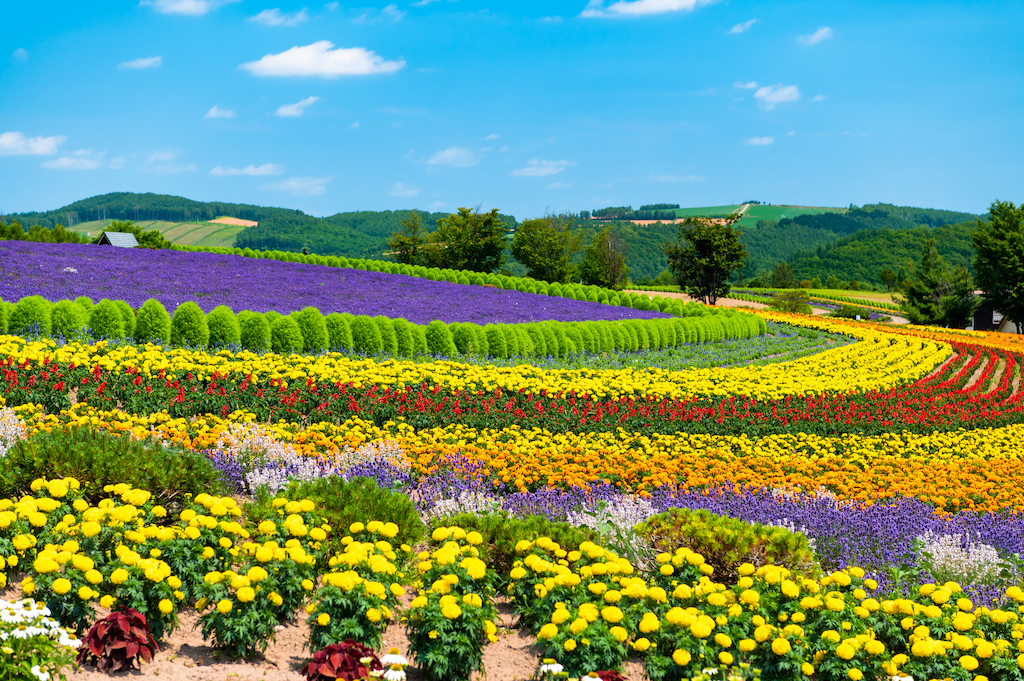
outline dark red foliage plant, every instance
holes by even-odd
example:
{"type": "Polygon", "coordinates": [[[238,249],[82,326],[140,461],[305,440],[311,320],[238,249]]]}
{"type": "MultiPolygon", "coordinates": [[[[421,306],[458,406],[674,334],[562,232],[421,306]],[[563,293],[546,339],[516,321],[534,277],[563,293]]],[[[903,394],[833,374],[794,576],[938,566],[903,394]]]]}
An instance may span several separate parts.
{"type": "Polygon", "coordinates": [[[626,679],[620,672],[613,670],[603,670],[595,672],[601,681],[626,681],[626,679]]]}
{"type": "Polygon", "coordinates": [[[382,665],[374,650],[349,638],[340,643],[334,643],[319,651],[315,652],[311,660],[300,670],[308,681],[325,681],[331,679],[354,681],[358,679],[369,678],[369,671],[382,670],[382,665]]]}
{"type": "Polygon", "coordinates": [[[152,636],[145,616],[135,610],[126,609],[113,612],[93,625],[84,638],[77,660],[79,665],[94,665],[101,672],[115,672],[141,666],[141,661],[150,662],[158,649],[157,641],[152,636]]]}

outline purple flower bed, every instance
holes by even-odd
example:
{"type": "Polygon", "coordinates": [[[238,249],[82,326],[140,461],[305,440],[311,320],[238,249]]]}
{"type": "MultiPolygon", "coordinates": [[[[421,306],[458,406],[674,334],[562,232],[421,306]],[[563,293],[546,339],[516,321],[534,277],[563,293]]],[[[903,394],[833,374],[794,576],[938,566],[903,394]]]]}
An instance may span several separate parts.
{"type": "Polygon", "coordinates": [[[239,310],[291,312],[312,305],[326,315],[333,312],[400,317],[421,325],[436,319],[446,322],[515,323],[552,320],[575,321],[668,317],[662,313],[486,287],[462,285],[401,275],[218,254],[13,241],[0,242],[0,298],[15,302],[26,295],[40,295],[51,301],[87,296],[93,299],[123,299],[135,308],[151,297],[158,299],[171,313],[181,303],[194,300],[206,313],[221,304],[239,310]]]}

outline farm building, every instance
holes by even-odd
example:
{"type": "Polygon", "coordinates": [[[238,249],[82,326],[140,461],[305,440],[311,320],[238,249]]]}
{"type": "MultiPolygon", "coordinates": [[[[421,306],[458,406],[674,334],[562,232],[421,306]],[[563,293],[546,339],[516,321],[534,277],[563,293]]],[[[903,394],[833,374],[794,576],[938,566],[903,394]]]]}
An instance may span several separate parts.
{"type": "Polygon", "coordinates": [[[130,248],[138,247],[138,243],[134,234],[130,233],[116,232],[104,232],[101,236],[98,242],[99,245],[109,245],[117,247],[130,248]]]}

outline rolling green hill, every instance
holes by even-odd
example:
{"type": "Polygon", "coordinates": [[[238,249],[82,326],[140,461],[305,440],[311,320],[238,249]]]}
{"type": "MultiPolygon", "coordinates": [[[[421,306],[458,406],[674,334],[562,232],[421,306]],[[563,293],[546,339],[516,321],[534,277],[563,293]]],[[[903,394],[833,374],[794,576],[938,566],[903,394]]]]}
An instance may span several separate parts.
{"type": "MultiPolygon", "coordinates": [[[[159,232],[168,240],[176,244],[209,247],[233,247],[237,236],[246,227],[233,225],[215,224],[207,222],[178,222],[155,220],[151,221],[143,220],[134,223],[147,231],[154,230],[159,232]]],[[[70,230],[94,237],[98,236],[112,220],[108,219],[76,223],[70,230]]]]}

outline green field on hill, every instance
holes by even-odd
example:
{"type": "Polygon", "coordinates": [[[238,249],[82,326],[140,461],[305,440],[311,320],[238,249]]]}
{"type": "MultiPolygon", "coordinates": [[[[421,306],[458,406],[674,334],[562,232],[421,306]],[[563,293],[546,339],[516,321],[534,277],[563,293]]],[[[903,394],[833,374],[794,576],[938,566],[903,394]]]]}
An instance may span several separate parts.
{"type": "MultiPolygon", "coordinates": [[[[134,223],[146,231],[155,230],[159,232],[168,240],[175,244],[209,247],[233,247],[237,234],[243,230],[244,226],[217,224],[206,222],[190,222],[152,221],[143,220],[134,223]]],[[[76,224],[70,230],[96,237],[113,220],[96,220],[76,224]]]]}

